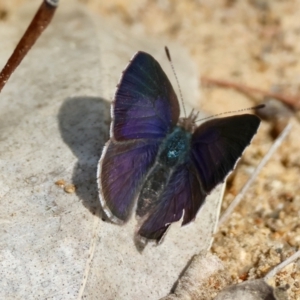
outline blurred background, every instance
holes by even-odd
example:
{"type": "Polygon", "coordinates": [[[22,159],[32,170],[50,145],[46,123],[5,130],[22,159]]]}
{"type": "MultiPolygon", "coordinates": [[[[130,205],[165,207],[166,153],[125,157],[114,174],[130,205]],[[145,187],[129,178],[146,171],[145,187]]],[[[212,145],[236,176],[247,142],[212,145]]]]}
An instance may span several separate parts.
{"type": "MultiPolygon", "coordinates": [[[[274,109],[266,109],[266,116],[268,120],[263,122],[257,135],[241,160],[235,173],[230,176],[222,207],[223,211],[235,197],[286,124],[291,118],[295,125],[287,139],[262,171],[243,201],[235,211],[229,221],[221,227],[217,234],[212,250],[225,264],[229,275],[228,284],[262,277],[275,265],[279,263],[300,248],[300,181],[300,130],[298,122],[298,114],[300,87],[300,24],[299,20],[300,0],[218,0],[207,1],[195,0],[176,1],[168,0],[113,0],[109,1],[81,0],[82,4],[101,18],[115,19],[142,36],[150,36],[161,41],[163,46],[165,36],[186,48],[200,72],[199,86],[203,78],[201,98],[199,98],[201,108],[211,114],[250,107],[266,101],[275,101],[275,97],[266,97],[269,92],[284,95],[291,100],[288,106],[282,106],[282,101],[277,102],[274,109]],[[245,94],[238,91],[236,87],[241,85],[262,90],[258,93],[245,94]],[[218,84],[210,85],[215,79],[235,88],[229,89],[218,84]]],[[[291,265],[275,277],[272,286],[288,291],[290,299],[300,299],[300,262],[291,265]]],[[[29,0],[0,0],[0,23],[9,21],[13,16],[14,11],[29,0]]],[[[172,57],[176,69],[176,57],[172,57]]]]}

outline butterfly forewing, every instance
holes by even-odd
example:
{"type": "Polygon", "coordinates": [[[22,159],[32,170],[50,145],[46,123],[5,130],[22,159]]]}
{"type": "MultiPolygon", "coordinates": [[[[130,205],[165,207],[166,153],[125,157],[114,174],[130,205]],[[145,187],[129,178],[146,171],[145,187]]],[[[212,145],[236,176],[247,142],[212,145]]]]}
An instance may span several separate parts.
{"type": "Polygon", "coordinates": [[[217,185],[224,181],[229,172],[233,169],[237,161],[247,146],[249,145],[259,126],[260,120],[256,115],[245,114],[222,118],[214,119],[203,124],[196,128],[196,129],[192,136],[191,151],[191,158],[199,174],[204,189],[208,194],[217,185]]]}
{"type": "Polygon", "coordinates": [[[115,96],[113,112],[113,136],[116,140],[121,141],[130,139],[157,138],[163,138],[170,129],[177,123],[179,116],[179,106],[177,97],[166,75],[156,60],[148,54],[143,52],[138,52],[125,70],[115,96]]]}

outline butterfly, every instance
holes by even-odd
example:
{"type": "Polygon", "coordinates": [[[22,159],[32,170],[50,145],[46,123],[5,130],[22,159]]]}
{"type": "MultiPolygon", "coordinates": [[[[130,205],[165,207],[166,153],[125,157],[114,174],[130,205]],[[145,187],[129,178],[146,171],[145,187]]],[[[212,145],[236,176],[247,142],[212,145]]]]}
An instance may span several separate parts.
{"type": "Polygon", "coordinates": [[[141,237],[146,239],[160,241],[171,224],[182,219],[182,226],[194,220],[206,197],[219,183],[223,182],[242,154],[245,148],[249,145],[259,126],[260,120],[257,116],[250,114],[237,115],[223,118],[216,118],[197,126],[196,121],[197,114],[191,113],[188,117],[179,118],[180,111],[178,99],[169,80],[159,64],[150,54],[141,51],[136,53],[123,73],[117,88],[111,110],[112,121],[110,131],[110,138],[104,147],[98,166],[97,179],[101,206],[109,219],[114,223],[122,224],[129,219],[134,208],[140,224],[137,233],[141,237]]]}

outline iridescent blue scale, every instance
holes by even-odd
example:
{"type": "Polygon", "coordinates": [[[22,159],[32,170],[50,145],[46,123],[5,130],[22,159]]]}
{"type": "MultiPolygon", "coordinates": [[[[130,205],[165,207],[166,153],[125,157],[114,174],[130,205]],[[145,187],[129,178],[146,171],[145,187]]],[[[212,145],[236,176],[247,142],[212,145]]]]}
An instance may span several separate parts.
{"type": "Polygon", "coordinates": [[[166,75],[156,60],[150,55],[144,52],[138,52],[134,57],[124,72],[115,95],[112,112],[111,137],[104,148],[98,167],[98,182],[101,205],[109,218],[114,222],[119,223],[126,222],[130,216],[137,198],[136,214],[143,220],[137,234],[147,239],[160,240],[170,225],[183,217],[182,226],[194,220],[207,195],[215,186],[224,181],[229,172],[234,168],[236,162],[255,134],[260,124],[260,119],[254,115],[247,114],[215,119],[204,123],[197,127],[194,123],[195,115],[179,120],[179,105],[177,97],[166,75]]]}
{"type": "Polygon", "coordinates": [[[177,164],[179,164],[186,160],[190,151],[191,133],[187,131],[181,127],[175,126],[172,132],[166,136],[165,140],[162,143],[158,153],[158,161],[163,164],[169,167],[173,167],[177,164]]]}

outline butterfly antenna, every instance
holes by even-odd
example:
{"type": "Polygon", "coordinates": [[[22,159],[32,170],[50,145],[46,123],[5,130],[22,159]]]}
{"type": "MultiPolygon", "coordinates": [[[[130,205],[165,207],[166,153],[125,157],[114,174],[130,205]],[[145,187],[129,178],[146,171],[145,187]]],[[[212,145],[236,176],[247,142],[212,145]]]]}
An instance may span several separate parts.
{"type": "Polygon", "coordinates": [[[177,75],[175,71],[175,70],[171,57],[169,50],[165,45],[165,50],[167,57],[169,61],[174,75],[176,80],[180,96],[181,100],[184,113],[184,114],[186,118],[186,112],[184,103],[181,89],[179,83],[177,75]]]}
{"type": "Polygon", "coordinates": [[[229,111],[214,115],[201,119],[195,121],[197,122],[200,121],[202,121],[213,118],[223,115],[228,114],[232,114],[241,112],[255,109],[261,109],[265,107],[265,106],[266,105],[262,104],[260,105],[259,105],[252,107],[238,110],[234,111],[229,111]]]}

